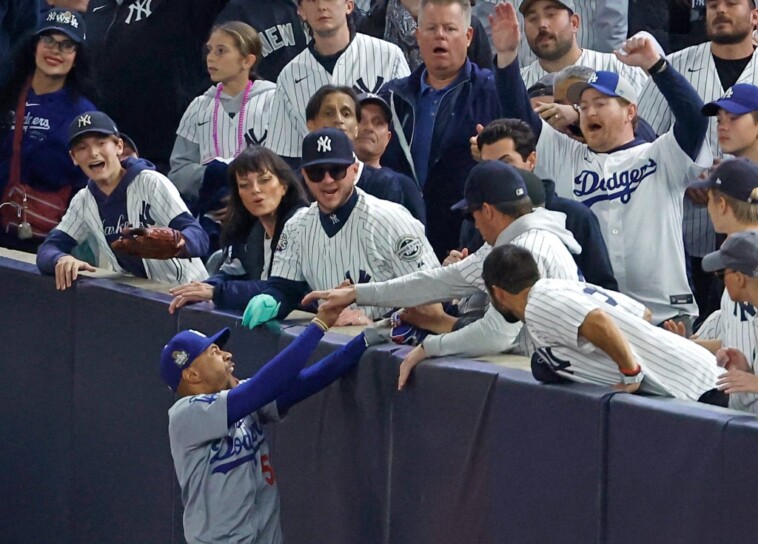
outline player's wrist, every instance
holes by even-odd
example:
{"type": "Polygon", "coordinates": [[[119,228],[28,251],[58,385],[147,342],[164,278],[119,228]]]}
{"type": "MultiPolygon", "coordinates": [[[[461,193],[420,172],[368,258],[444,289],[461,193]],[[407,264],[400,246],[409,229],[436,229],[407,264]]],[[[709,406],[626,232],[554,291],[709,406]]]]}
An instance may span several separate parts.
{"type": "Polygon", "coordinates": [[[314,317],[311,321],[311,325],[312,324],[319,328],[324,332],[327,332],[329,328],[329,325],[324,321],[318,317],[314,317]]]}
{"type": "Polygon", "coordinates": [[[644,374],[639,364],[633,369],[620,369],[622,376],[622,384],[627,385],[640,384],[644,378],[644,374]]]}

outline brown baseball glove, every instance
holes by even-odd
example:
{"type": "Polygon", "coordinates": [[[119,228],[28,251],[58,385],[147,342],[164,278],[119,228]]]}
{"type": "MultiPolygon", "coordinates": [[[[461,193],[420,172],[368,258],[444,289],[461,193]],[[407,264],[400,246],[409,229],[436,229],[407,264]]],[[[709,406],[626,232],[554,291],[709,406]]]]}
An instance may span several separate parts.
{"type": "Polygon", "coordinates": [[[163,260],[178,257],[184,252],[184,238],[181,232],[167,227],[142,227],[138,228],[124,227],[118,240],[111,243],[111,248],[116,252],[121,252],[147,259],[156,259],[163,260]]]}

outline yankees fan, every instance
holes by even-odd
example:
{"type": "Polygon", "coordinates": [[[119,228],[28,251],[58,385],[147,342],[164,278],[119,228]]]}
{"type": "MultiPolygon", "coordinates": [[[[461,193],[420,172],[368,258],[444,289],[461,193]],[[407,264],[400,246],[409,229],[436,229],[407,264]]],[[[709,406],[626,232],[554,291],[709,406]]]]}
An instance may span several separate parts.
{"type": "Polygon", "coordinates": [[[130,158],[122,163],[117,159],[123,148],[117,127],[106,114],[94,111],[82,114],[71,123],[69,135],[70,157],[89,178],[88,185],[76,194],[60,223],[47,237],[38,250],[37,265],[41,272],[55,275],[57,288],[62,290],[71,287],[81,270],[94,271],[92,266],[69,255],[74,247],[88,238],[94,239],[100,255],[105,256],[114,271],[174,284],[203,279],[208,276],[200,257],[207,253],[208,245],[207,235],[189,213],[178,192],[168,179],[155,171],[150,163],[141,159],[130,158]],[[171,228],[181,232],[184,257],[166,260],[144,259],[120,253],[116,256],[109,245],[118,239],[123,227],[128,225],[135,227],[159,226],[171,228]]]}
{"type": "MultiPolygon", "coordinates": [[[[537,153],[540,158],[536,174],[555,180],[558,194],[576,199],[590,207],[598,217],[620,291],[640,301],[652,310],[654,324],[679,315],[684,321],[698,313],[687,279],[682,240],[682,202],[689,171],[702,146],[707,124],[699,111],[703,104],[692,87],[659,54],[647,38],[632,38],[623,46],[627,54],[618,56],[629,65],[644,66],[667,98],[678,119],[672,130],[651,143],[635,139],[633,129],[636,112],[636,96],[630,84],[616,73],[599,71],[585,83],[574,84],[569,95],[580,108],[580,126],[587,143],[582,144],[553,129],[531,110],[525,88],[518,74],[518,63],[514,62],[518,45],[518,25],[513,7],[507,4],[497,6],[492,27],[498,53],[497,83],[504,115],[526,120],[538,137],[537,153]]],[[[710,153],[705,158],[710,165],[710,153]]]]}
{"type": "MultiPolygon", "coordinates": [[[[730,235],[719,250],[708,255],[703,260],[703,267],[706,272],[714,272],[723,278],[730,299],[738,303],[743,303],[754,307],[758,302],[758,233],[755,229],[730,235]]],[[[730,407],[750,411],[758,415],[758,377],[755,373],[756,365],[756,349],[744,350],[736,345],[719,351],[718,356],[720,364],[724,365],[728,372],[719,376],[718,387],[730,395],[730,407]],[[732,402],[733,398],[738,396],[739,402],[732,402]]],[[[755,320],[751,320],[752,335],[758,333],[755,320]]]]}
{"type": "Polygon", "coordinates": [[[299,13],[311,29],[313,39],[305,50],[292,60],[282,71],[277,81],[277,92],[273,102],[270,121],[271,131],[265,145],[283,157],[291,158],[300,157],[302,139],[307,133],[305,110],[309,99],[321,86],[328,84],[353,86],[360,92],[377,92],[386,81],[408,75],[410,71],[406,60],[397,46],[379,39],[353,32],[348,23],[348,16],[354,9],[354,0],[299,0],[299,13]]]}
{"type": "Polygon", "coordinates": [[[268,115],[275,87],[273,83],[256,78],[255,70],[261,55],[261,41],[257,32],[246,23],[230,22],[213,28],[206,46],[206,59],[208,72],[215,85],[193,101],[185,112],[177,131],[177,136],[171,156],[171,170],[168,176],[178,188],[186,203],[196,203],[202,185],[210,186],[206,196],[213,197],[218,189],[226,186],[226,165],[248,145],[261,144],[265,141],[268,129],[268,115]],[[209,179],[204,180],[207,171],[209,179]]]}
{"type": "Polygon", "coordinates": [[[363,333],[339,350],[304,370],[305,365],[325,332],[335,321],[341,308],[320,310],[318,315],[293,342],[249,379],[240,381],[233,375],[234,365],[232,354],[223,348],[231,335],[228,327],[209,337],[195,330],[182,331],[172,338],[162,351],[160,365],[161,379],[180,397],[169,411],[169,439],[176,475],[182,490],[184,536],[189,544],[212,543],[281,544],[282,538],[279,516],[280,509],[277,485],[262,424],[276,422],[294,405],[319,391],[356,366],[368,343],[363,333]]]}
{"type": "MultiPolygon", "coordinates": [[[[252,327],[276,317],[282,318],[295,308],[304,294],[311,289],[322,290],[334,287],[346,280],[352,283],[380,282],[419,270],[429,270],[439,265],[424,234],[423,225],[400,205],[372,197],[354,186],[358,165],[354,157],[352,144],[343,131],[327,128],[308,133],[302,145],[303,162],[301,168],[305,181],[316,202],[297,213],[286,223],[276,250],[267,289],[250,300],[243,318],[243,325],[252,327]]],[[[355,324],[364,324],[387,313],[392,308],[364,308],[368,318],[357,316],[355,324]]]]}
{"type": "Polygon", "coordinates": [[[534,351],[531,355],[531,367],[534,378],[547,383],[572,381],[611,386],[630,392],[640,391],[649,394],[701,401],[725,406],[727,397],[716,390],[716,380],[720,372],[714,355],[707,350],[679,336],[652,325],[642,318],[644,307],[629,297],[582,282],[541,278],[536,264],[529,251],[514,245],[506,245],[493,250],[484,262],[483,277],[494,305],[509,323],[521,321],[534,351]]]}
{"type": "MultiPolygon", "coordinates": [[[[705,2],[706,18],[706,31],[711,41],[690,47],[669,55],[668,62],[690,82],[704,102],[711,102],[723,95],[725,91],[737,83],[758,84],[757,54],[753,41],[752,31],[758,23],[758,14],[754,0],[709,0],[705,2]]],[[[689,190],[684,205],[684,233],[685,247],[691,258],[691,267],[698,296],[703,301],[711,289],[712,276],[701,273],[700,262],[703,256],[715,248],[715,235],[705,207],[705,201],[689,190]]],[[[650,80],[639,98],[639,115],[648,121],[658,134],[662,134],[671,128],[673,121],[673,113],[657,86],[650,80]]],[[[715,158],[733,153],[721,147],[718,135],[717,119],[710,119],[706,140],[715,158]]],[[[714,309],[703,302],[708,311],[714,309]]]]}

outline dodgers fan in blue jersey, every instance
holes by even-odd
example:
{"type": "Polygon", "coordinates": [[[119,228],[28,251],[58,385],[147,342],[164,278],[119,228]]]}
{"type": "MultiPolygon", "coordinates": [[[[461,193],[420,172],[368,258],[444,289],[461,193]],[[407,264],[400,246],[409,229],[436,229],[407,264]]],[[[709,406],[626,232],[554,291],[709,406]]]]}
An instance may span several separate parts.
{"type": "Polygon", "coordinates": [[[240,381],[234,375],[233,355],[223,348],[231,333],[228,327],[210,337],[193,330],[182,331],[169,341],[161,354],[160,371],[164,382],[180,397],[169,411],[169,437],[176,474],[183,493],[185,538],[189,544],[281,544],[282,538],[279,517],[279,500],[275,477],[262,424],[278,421],[292,406],[322,389],[354,367],[364,352],[375,330],[357,336],[341,349],[304,370],[305,365],[326,330],[335,322],[342,308],[324,308],[292,343],[249,379],[240,381]]]}

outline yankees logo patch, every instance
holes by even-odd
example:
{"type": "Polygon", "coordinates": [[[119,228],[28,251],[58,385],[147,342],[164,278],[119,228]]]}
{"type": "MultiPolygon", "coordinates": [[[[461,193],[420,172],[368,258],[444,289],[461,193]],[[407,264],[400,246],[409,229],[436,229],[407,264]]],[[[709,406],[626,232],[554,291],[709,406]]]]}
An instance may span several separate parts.
{"type": "Polygon", "coordinates": [[[129,13],[124,23],[129,24],[136,22],[149,18],[152,14],[152,0],[137,0],[129,6],[129,13]]]}
{"type": "Polygon", "coordinates": [[[78,119],[78,127],[82,127],[89,126],[92,124],[91,117],[91,115],[87,114],[82,114],[78,119]]]}
{"type": "Polygon", "coordinates": [[[331,139],[327,136],[321,136],[317,141],[317,153],[331,152],[331,139]]]}
{"type": "Polygon", "coordinates": [[[423,247],[420,239],[416,237],[408,235],[404,235],[396,241],[394,250],[397,257],[404,261],[409,262],[417,260],[421,255],[423,251],[423,247]]]}
{"type": "Polygon", "coordinates": [[[638,168],[614,173],[607,178],[601,178],[597,171],[584,170],[574,178],[574,195],[578,197],[582,203],[590,207],[597,202],[619,200],[624,204],[629,203],[632,195],[637,189],[644,179],[657,172],[657,164],[653,159],[649,159],[647,163],[638,168]]]}

